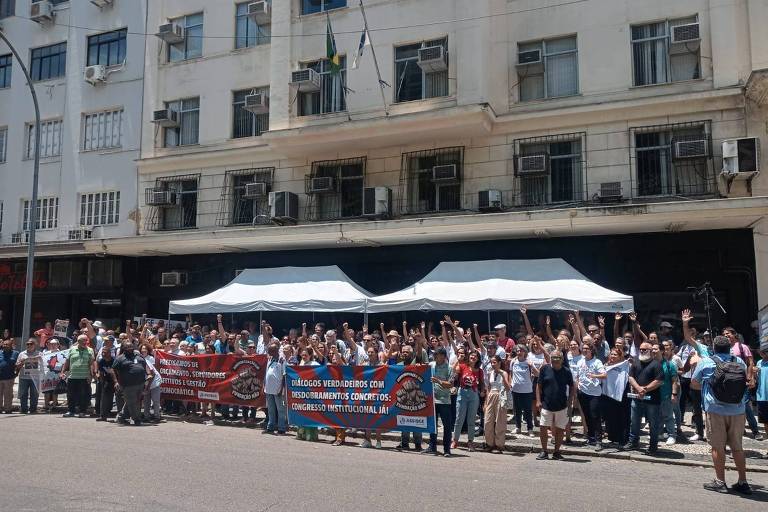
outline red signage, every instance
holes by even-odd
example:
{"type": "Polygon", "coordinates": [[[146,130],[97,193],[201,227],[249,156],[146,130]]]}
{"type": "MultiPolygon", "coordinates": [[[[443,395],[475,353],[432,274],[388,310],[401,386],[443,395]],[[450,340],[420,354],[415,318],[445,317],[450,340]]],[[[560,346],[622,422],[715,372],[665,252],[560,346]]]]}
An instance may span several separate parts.
{"type": "MultiPolygon", "coordinates": [[[[0,292],[20,292],[24,291],[26,282],[26,275],[25,271],[20,273],[0,273],[0,292]]],[[[43,273],[41,272],[35,272],[33,275],[33,289],[41,290],[42,289],[47,289],[48,283],[43,273]]]]}

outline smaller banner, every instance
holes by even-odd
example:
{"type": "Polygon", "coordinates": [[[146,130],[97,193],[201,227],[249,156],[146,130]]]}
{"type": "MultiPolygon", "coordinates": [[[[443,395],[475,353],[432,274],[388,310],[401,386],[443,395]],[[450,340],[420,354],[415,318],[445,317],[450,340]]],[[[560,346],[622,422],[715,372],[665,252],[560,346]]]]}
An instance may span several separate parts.
{"type": "Polygon", "coordinates": [[[67,337],[67,332],[69,325],[69,320],[64,320],[56,319],[54,326],[54,337],[67,337]]]}
{"type": "Polygon", "coordinates": [[[62,351],[53,353],[49,352],[44,352],[42,356],[44,364],[44,371],[40,383],[40,392],[55,392],[61,394],[66,392],[66,380],[61,378],[61,371],[66,360],[66,352],[62,351]]]}
{"type": "Polygon", "coordinates": [[[325,366],[291,366],[286,368],[288,421],[292,425],[310,427],[325,427],[432,433],[436,431],[434,400],[430,366],[424,365],[402,366],[348,366],[329,365],[325,366]]]}
{"type": "Polygon", "coordinates": [[[168,399],[189,401],[210,402],[251,407],[265,407],[266,401],[263,390],[267,359],[267,355],[239,356],[234,354],[176,355],[159,350],[155,354],[156,366],[162,377],[161,394],[168,399]]]}

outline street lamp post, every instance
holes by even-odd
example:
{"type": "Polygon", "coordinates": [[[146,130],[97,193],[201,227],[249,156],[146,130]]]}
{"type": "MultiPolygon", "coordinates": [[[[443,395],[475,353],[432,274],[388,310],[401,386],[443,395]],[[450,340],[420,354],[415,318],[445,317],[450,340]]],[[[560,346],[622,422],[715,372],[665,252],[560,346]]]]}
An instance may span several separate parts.
{"type": "Polygon", "coordinates": [[[35,240],[37,216],[37,208],[39,173],[40,147],[40,110],[34,85],[30,75],[23,61],[17,51],[8,39],[0,26],[0,37],[10,49],[24,74],[31,93],[35,111],[35,131],[34,164],[31,202],[28,215],[28,226],[29,232],[24,302],[22,332],[22,341],[28,339],[31,334],[31,318],[33,283],[35,248],[35,240]]]}

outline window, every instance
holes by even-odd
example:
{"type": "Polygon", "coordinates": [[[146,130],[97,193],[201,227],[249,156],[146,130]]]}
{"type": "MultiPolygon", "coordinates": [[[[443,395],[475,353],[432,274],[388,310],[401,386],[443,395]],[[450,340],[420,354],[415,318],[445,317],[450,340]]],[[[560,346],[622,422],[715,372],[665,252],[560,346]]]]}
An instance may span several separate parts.
{"type": "MultiPolygon", "coordinates": [[[[41,130],[40,147],[40,158],[48,158],[60,156],[62,148],[62,137],[63,121],[59,120],[41,121],[40,126],[41,130]]],[[[27,124],[26,129],[26,147],[25,158],[30,159],[34,158],[35,129],[35,124],[27,124]]]]}
{"type": "Polygon", "coordinates": [[[346,110],[346,57],[341,55],[340,60],[341,70],[336,74],[332,74],[329,61],[325,59],[303,65],[302,68],[312,68],[320,74],[321,82],[320,92],[313,92],[299,93],[299,116],[315,115],[336,112],[342,112],[346,110]]]}
{"type": "Polygon", "coordinates": [[[177,114],[178,127],[164,128],[164,147],[173,147],[197,144],[199,139],[199,98],[190,98],[171,102],[166,102],[165,107],[175,111],[177,114]]]}
{"type": "Polygon", "coordinates": [[[246,95],[261,94],[268,98],[269,96],[269,87],[264,87],[247,90],[233,92],[233,122],[232,137],[237,138],[259,136],[264,132],[268,131],[269,127],[269,113],[257,114],[244,109],[246,95]]]}
{"type": "Polygon", "coordinates": [[[363,212],[363,192],[366,158],[355,158],[351,159],[313,162],[311,173],[306,179],[308,197],[308,214],[309,220],[314,221],[330,220],[344,218],[361,217],[363,212]],[[316,193],[311,192],[313,178],[332,178],[332,190],[316,193]]]}
{"type": "Polygon", "coordinates": [[[110,191],[112,192],[90,193],[81,194],[80,199],[80,226],[95,226],[113,224],[119,223],[120,191],[110,191]]]}
{"type": "Polygon", "coordinates": [[[0,19],[10,17],[15,15],[15,0],[0,0],[0,19]]]}
{"type": "Polygon", "coordinates": [[[273,179],[274,167],[231,171],[226,172],[224,198],[229,204],[223,204],[222,212],[226,217],[219,216],[219,225],[270,224],[268,197],[267,193],[271,190],[273,179]],[[265,183],[265,195],[253,197],[246,193],[246,186],[250,183],[265,183]]]}
{"type": "Polygon", "coordinates": [[[634,144],[634,163],[636,175],[636,195],[641,197],[673,195],[683,196],[706,195],[714,192],[714,175],[711,157],[711,140],[708,123],[684,123],[682,124],[638,128],[632,130],[632,140],[634,144]]]}
{"type": "Polygon", "coordinates": [[[150,229],[161,230],[188,229],[196,227],[197,214],[198,182],[199,178],[196,174],[178,177],[161,178],[156,181],[155,189],[172,191],[175,196],[175,203],[170,207],[154,208],[148,219],[150,229]]]}
{"type": "Polygon", "coordinates": [[[401,190],[401,197],[405,199],[406,203],[401,205],[401,213],[420,213],[461,209],[461,184],[460,180],[463,170],[463,147],[453,147],[407,153],[402,155],[401,174],[401,187],[406,186],[405,190],[401,190]],[[456,171],[456,180],[433,180],[433,167],[453,165],[456,171]]]}
{"type": "Polygon", "coordinates": [[[6,161],[7,153],[7,138],[8,132],[7,127],[2,127],[4,128],[0,128],[0,163],[4,163],[6,161]]]}
{"type": "Polygon", "coordinates": [[[539,206],[559,203],[578,202],[584,200],[582,144],[585,134],[567,134],[561,135],[516,140],[515,165],[517,190],[516,197],[516,206],[539,206]]]}
{"type": "Polygon", "coordinates": [[[301,0],[302,10],[301,12],[303,15],[317,13],[340,8],[346,7],[347,3],[347,0],[301,0]]]}
{"type": "Polygon", "coordinates": [[[126,58],[126,45],[127,29],[123,29],[90,36],[88,38],[88,43],[87,66],[96,65],[113,66],[122,64],[126,58]]]}
{"type": "Polygon", "coordinates": [[[5,55],[0,55],[0,88],[7,88],[11,86],[12,70],[12,54],[5,55]]]}
{"type": "Polygon", "coordinates": [[[198,13],[179,18],[171,22],[179,24],[184,28],[184,41],[168,46],[168,61],[173,62],[182,61],[202,56],[203,37],[203,13],[198,13]]]}
{"type": "Polygon", "coordinates": [[[49,263],[48,278],[48,284],[49,288],[62,289],[73,287],[80,287],[84,283],[81,283],[83,266],[80,261],[52,261],[49,263]]]}
{"type": "Polygon", "coordinates": [[[577,39],[576,36],[523,44],[518,45],[518,53],[539,51],[541,56],[541,62],[518,66],[518,71],[520,86],[520,101],[526,101],[567,96],[578,94],[578,66],[577,39]]]}
{"type": "Polygon", "coordinates": [[[87,286],[90,288],[110,288],[122,286],[122,261],[109,259],[101,259],[99,260],[89,260],[87,270],[87,286]]]}
{"type": "Polygon", "coordinates": [[[252,18],[248,16],[248,4],[251,2],[236,4],[236,31],[235,48],[243,48],[266,44],[270,43],[271,26],[269,24],[259,25],[252,18]]]}
{"type": "Polygon", "coordinates": [[[86,151],[121,147],[123,109],[87,114],[83,116],[82,150],[86,151]]]}
{"type": "Polygon", "coordinates": [[[660,22],[631,27],[632,41],[633,73],[633,85],[638,86],[666,83],[700,78],[700,46],[698,42],[682,43],[671,44],[670,33],[675,26],[697,22],[698,18],[694,17],[660,22]]]}
{"type": "Polygon", "coordinates": [[[67,42],[60,43],[31,50],[31,69],[30,73],[33,81],[41,81],[64,76],[66,71],[66,60],[67,42]]]}
{"type": "MultiPolygon", "coordinates": [[[[45,198],[39,198],[37,202],[35,230],[54,229],[58,227],[58,221],[59,197],[47,197],[45,198]]],[[[22,231],[29,231],[30,227],[30,210],[31,200],[23,200],[23,214],[22,231]]]]}
{"type": "Polygon", "coordinates": [[[395,96],[397,102],[404,102],[436,97],[447,96],[449,92],[448,79],[448,71],[429,73],[422,70],[418,65],[418,49],[436,46],[443,46],[446,57],[448,52],[447,38],[438,39],[395,48],[395,69],[397,86],[395,96]]]}

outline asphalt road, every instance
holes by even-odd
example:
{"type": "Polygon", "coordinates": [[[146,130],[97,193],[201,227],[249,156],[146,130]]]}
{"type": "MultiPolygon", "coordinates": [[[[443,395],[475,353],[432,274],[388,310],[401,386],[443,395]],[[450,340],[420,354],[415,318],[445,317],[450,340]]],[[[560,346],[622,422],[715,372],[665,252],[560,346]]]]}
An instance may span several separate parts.
{"type": "Polygon", "coordinates": [[[458,450],[454,459],[356,447],[357,442],[343,447],[298,441],[292,437],[274,437],[257,430],[172,422],[154,426],[128,427],[96,422],[92,419],[65,419],[57,415],[15,416],[0,415],[4,477],[0,478],[0,511],[11,512],[50,510],[63,511],[303,511],[384,511],[527,510],[607,511],[764,510],[768,496],[768,474],[750,474],[755,493],[750,498],[706,492],[700,485],[712,477],[711,470],[650,463],[574,457],[566,461],[536,461],[533,454],[496,455],[458,450]]]}

